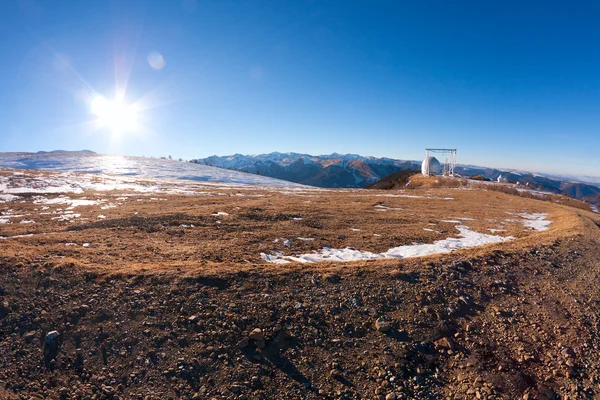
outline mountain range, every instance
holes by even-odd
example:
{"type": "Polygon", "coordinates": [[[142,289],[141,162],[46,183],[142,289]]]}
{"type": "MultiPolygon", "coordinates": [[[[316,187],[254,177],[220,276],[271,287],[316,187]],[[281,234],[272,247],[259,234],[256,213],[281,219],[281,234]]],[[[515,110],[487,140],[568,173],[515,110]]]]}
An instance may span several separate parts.
{"type": "Polygon", "coordinates": [[[315,156],[297,153],[283,153],[275,152],[270,154],[250,155],[235,154],[230,156],[213,156],[203,159],[191,160],[196,163],[252,173],[319,187],[334,188],[359,188],[375,182],[388,175],[400,170],[420,169],[420,162],[385,158],[367,157],[354,154],[336,154],[315,156]]]}
{"type": "MultiPolygon", "coordinates": [[[[414,160],[403,160],[363,156],[355,154],[332,154],[315,156],[307,154],[274,152],[269,154],[247,155],[237,154],[226,156],[212,156],[190,161],[195,163],[257,174],[313,186],[328,188],[362,188],[373,184],[393,173],[408,170],[420,170],[421,162],[414,160]]],[[[455,172],[464,177],[480,176],[487,180],[495,180],[501,175],[509,181],[526,185],[532,188],[570,196],[597,204],[600,200],[600,179],[593,177],[585,177],[579,181],[572,177],[484,167],[471,165],[457,165],[455,172]]]]}

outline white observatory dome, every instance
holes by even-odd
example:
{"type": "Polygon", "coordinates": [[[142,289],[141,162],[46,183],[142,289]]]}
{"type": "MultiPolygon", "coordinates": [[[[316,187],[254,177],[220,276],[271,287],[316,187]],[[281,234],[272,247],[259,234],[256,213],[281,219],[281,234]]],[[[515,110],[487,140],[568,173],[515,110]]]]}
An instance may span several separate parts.
{"type": "Polygon", "coordinates": [[[429,156],[425,159],[422,164],[422,174],[425,176],[436,175],[440,175],[442,171],[442,167],[439,161],[434,157],[429,156]]]}

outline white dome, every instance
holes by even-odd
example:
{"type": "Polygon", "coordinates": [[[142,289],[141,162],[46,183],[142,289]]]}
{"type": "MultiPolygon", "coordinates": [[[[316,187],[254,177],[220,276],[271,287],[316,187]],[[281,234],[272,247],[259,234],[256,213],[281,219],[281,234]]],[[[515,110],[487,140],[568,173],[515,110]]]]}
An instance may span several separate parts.
{"type": "Polygon", "coordinates": [[[425,159],[422,164],[422,174],[426,176],[435,175],[440,175],[442,171],[442,167],[439,161],[434,157],[429,156],[425,159]]]}

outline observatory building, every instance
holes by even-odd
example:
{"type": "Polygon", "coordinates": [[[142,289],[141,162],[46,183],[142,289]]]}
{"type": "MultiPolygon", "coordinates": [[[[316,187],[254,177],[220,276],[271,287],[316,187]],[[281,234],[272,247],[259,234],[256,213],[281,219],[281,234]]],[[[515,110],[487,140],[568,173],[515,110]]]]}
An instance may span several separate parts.
{"type": "Polygon", "coordinates": [[[422,173],[422,175],[426,176],[439,175],[442,173],[442,166],[439,161],[435,157],[429,156],[423,161],[421,169],[422,173]]]}
{"type": "Polygon", "coordinates": [[[454,171],[456,164],[456,149],[434,149],[428,148],[426,151],[426,155],[421,168],[422,175],[427,176],[441,175],[446,176],[454,176],[454,171]],[[442,158],[442,163],[436,157],[430,156],[430,153],[435,153],[442,158]]]}

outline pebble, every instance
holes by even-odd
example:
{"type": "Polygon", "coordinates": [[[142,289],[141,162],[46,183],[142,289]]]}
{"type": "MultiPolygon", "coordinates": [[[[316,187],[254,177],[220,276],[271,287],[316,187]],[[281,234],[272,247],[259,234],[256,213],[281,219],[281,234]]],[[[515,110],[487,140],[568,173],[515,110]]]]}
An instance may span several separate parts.
{"type": "Polygon", "coordinates": [[[434,345],[438,348],[443,348],[447,349],[454,350],[455,347],[453,339],[449,337],[444,337],[434,342],[434,345]]]}
{"type": "Polygon", "coordinates": [[[60,336],[60,333],[58,331],[54,330],[47,333],[45,338],[45,342],[48,344],[52,343],[55,340],[60,336]]]}
{"type": "Polygon", "coordinates": [[[391,328],[391,324],[387,321],[383,320],[383,318],[381,317],[377,319],[375,323],[375,327],[377,331],[385,333],[390,331],[392,327],[391,328]]]}
{"type": "Polygon", "coordinates": [[[264,334],[260,328],[254,328],[249,335],[249,338],[256,341],[259,341],[264,339],[264,334]]]}

